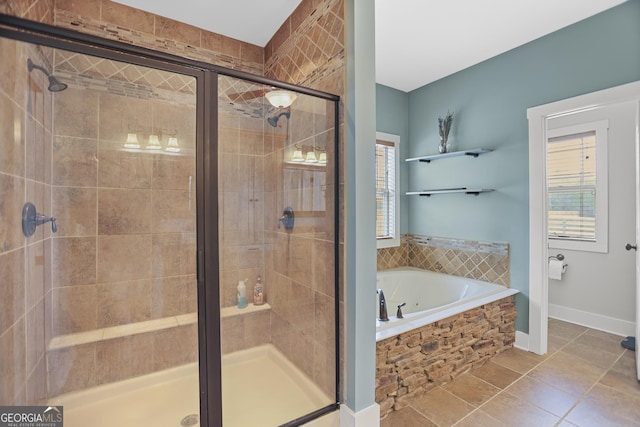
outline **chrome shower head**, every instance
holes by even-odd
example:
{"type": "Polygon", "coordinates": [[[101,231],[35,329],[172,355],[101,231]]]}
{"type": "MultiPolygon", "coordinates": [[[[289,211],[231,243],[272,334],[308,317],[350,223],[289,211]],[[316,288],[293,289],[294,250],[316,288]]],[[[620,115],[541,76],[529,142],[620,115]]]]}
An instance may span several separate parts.
{"type": "Polygon", "coordinates": [[[52,92],[60,92],[66,89],[68,85],[59,81],[56,77],[52,75],[43,67],[33,63],[31,59],[28,59],[27,64],[29,73],[34,69],[37,69],[41,71],[48,77],[49,83],[48,90],[52,92]]]}
{"type": "Polygon", "coordinates": [[[284,110],[275,115],[271,117],[267,118],[268,123],[273,127],[276,127],[280,117],[284,115],[287,119],[289,119],[291,114],[290,110],[284,110]]]}

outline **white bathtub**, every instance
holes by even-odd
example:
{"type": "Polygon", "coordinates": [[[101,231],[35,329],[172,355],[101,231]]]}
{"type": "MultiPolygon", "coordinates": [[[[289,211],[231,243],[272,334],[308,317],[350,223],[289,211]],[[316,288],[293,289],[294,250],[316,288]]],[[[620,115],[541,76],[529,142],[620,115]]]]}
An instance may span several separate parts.
{"type": "MultiPolygon", "coordinates": [[[[389,320],[385,322],[376,320],[376,342],[480,306],[515,294],[520,291],[492,283],[408,267],[403,268],[381,271],[377,273],[377,288],[382,289],[386,299],[387,309],[389,320]],[[407,303],[402,309],[404,318],[399,320],[396,316],[397,306],[403,303],[407,303]]],[[[376,318],[379,318],[379,301],[376,295],[376,318]]]]}

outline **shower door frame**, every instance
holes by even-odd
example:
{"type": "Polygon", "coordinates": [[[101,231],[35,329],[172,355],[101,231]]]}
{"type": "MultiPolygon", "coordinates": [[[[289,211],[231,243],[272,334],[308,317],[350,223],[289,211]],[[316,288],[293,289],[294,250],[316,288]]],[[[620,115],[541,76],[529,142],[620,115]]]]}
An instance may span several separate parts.
{"type": "Polygon", "coordinates": [[[335,402],[283,425],[289,427],[301,425],[339,409],[341,400],[340,325],[340,278],[339,235],[340,193],[339,189],[340,141],[339,137],[340,119],[340,96],[309,88],[162,52],[4,14],[0,14],[0,37],[98,57],[189,76],[196,79],[196,229],[197,242],[196,267],[197,276],[200,420],[203,426],[222,427],[222,380],[221,375],[222,357],[220,335],[218,190],[218,76],[224,75],[320,98],[334,103],[335,158],[333,164],[335,174],[334,197],[334,226],[335,342],[335,402]]]}

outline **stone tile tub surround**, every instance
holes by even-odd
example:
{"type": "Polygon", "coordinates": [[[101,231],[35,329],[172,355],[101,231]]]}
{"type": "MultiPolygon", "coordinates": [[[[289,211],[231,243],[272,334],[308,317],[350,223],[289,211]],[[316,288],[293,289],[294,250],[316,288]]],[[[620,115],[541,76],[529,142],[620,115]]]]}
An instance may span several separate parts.
{"type": "Polygon", "coordinates": [[[399,247],[377,249],[377,267],[378,271],[407,266],[485,281],[510,287],[510,278],[509,243],[485,242],[469,240],[426,236],[407,234],[401,236],[401,243],[399,247]]]}
{"type": "MultiPolygon", "coordinates": [[[[459,375],[483,364],[501,352],[512,347],[515,337],[515,312],[514,297],[512,296],[378,342],[376,353],[376,400],[380,405],[382,417],[407,405],[409,400],[439,385],[448,383],[459,375]]],[[[377,265],[379,271],[407,266],[494,283],[510,287],[509,248],[508,243],[493,243],[406,234],[402,236],[400,247],[378,249],[377,265]]]]}
{"type": "Polygon", "coordinates": [[[517,314],[515,310],[514,297],[511,296],[381,341],[376,344],[376,402],[380,404],[381,419],[396,410],[406,407],[410,401],[435,387],[449,382],[473,368],[480,366],[501,352],[512,347],[515,337],[514,321],[517,314]]]}

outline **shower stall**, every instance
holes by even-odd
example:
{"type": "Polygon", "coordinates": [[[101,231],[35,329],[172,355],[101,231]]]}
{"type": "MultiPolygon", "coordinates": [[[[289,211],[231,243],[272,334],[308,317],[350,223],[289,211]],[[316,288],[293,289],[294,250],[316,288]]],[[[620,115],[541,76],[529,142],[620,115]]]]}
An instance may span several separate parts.
{"type": "Polygon", "coordinates": [[[0,236],[0,406],[52,406],[64,415],[64,427],[94,426],[296,426],[337,409],[340,400],[338,258],[338,96],[16,18],[0,15],[0,133],[0,216],[3,220],[0,236]]]}

